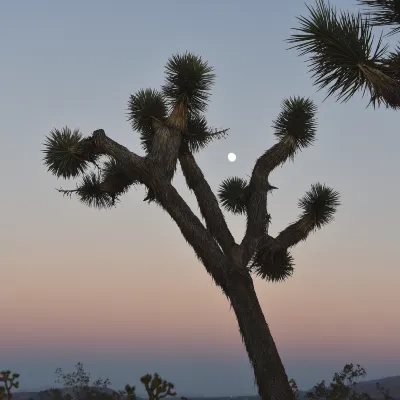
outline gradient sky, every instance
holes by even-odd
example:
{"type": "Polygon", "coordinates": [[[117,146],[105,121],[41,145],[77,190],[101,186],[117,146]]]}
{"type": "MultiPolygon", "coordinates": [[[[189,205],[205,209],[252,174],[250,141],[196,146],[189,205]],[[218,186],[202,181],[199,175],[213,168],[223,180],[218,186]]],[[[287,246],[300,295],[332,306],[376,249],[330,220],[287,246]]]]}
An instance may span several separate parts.
{"type": "MultiPolygon", "coordinates": [[[[142,374],[156,371],[176,384],[180,394],[233,395],[256,393],[252,373],[229,304],[207,275],[169,216],[157,207],[143,202],[144,190],[134,188],[113,211],[96,211],[58,194],[55,187],[73,188],[75,183],[58,181],[43,167],[41,149],[46,136],[53,127],[79,127],[85,135],[101,127],[116,140],[141,154],[138,137],[125,120],[128,95],[146,87],[158,88],[163,82],[164,64],[170,55],[187,50],[202,55],[216,69],[217,79],[207,117],[212,127],[230,127],[230,137],[211,146],[197,157],[214,191],[228,175],[248,176],[257,156],[274,142],[271,126],[283,99],[293,95],[310,96],[319,107],[318,142],[272,174],[270,182],[279,188],[269,200],[274,235],[298,216],[297,201],[314,182],[327,183],[341,192],[343,203],[334,222],[294,249],[297,268],[293,277],[283,284],[271,284],[256,280],[257,293],[288,372],[305,390],[321,379],[328,379],[348,361],[365,365],[369,379],[400,374],[400,293],[399,199],[398,172],[400,168],[398,122],[399,114],[383,109],[374,111],[359,94],[346,104],[337,104],[313,87],[304,61],[284,41],[297,23],[295,17],[307,11],[302,1],[163,1],[3,1],[0,6],[1,72],[0,77],[1,219],[0,366],[21,373],[21,388],[35,388],[53,384],[57,366],[69,371],[80,360],[90,372],[110,378],[115,389],[137,381],[142,374]],[[238,161],[229,164],[226,154],[236,152],[238,161]]],[[[244,231],[244,218],[226,215],[235,238],[240,241],[244,231]]],[[[197,213],[197,206],[178,173],[175,184],[197,213]]],[[[348,7],[348,0],[334,1],[340,7],[348,7]]]]}

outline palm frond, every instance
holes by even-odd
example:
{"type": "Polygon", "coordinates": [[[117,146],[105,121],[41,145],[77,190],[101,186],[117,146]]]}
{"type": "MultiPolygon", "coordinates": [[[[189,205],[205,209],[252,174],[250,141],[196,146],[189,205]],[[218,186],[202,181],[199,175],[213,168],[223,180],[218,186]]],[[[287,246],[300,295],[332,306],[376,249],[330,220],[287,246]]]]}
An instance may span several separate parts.
{"type": "Polygon", "coordinates": [[[345,102],[349,100],[357,91],[362,90],[364,94],[369,91],[373,105],[383,103],[387,106],[392,106],[386,99],[393,96],[393,90],[399,91],[391,78],[381,71],[381,61],[387,50],[387,45],[382,45],[382,35],[375,44],[372,32],[372,28],[367,18],[363,18],[360,13],[352,14],[345,12],[337,13],[335,8],[331,7],[329,3],[322,0],[317,0],[315,7],[307,7],[310,15],[309,17],[299,17],[300,27],[294,30],[300,33],[291,35],[288,41],[295,49],[299,50],[301,56],[309,55],[309,66],[315,84],[321,89],[328,88],[327,97],[335,94],[338,100],[345,102]]]}
{"type": "Polygon", "coordinates": [[[247,181],[241,178],[237,177],[228,178],[222,182],[219,189],[218,194],[219,199],[224,209],[235,214],[246,214],[246,201],[247,181]]]}
{"type": "Polygon", "coordinates": [[[293,275],[294,269],[294,260],[290,253],[285,249],[281,249],[277,251],[273,251],[271,250],[261,242],[254,255],[250,265],[251,271],[261,278],[271,282],[281,282],[293,275]]]}
{"type": "Polygon", "coordinates": [[[195,153],[204,148],[214,140],[222,139],[226,137],[229,129],[219,130],[214,130],[208,127],[206,119],[203,115],[194,115],[190,114],[188,119],[187,130],[184,134],[183,139],[186,144],[191,152],[195,153]]]}
{"type": "MultiPolygon", "coordinates": [[[[365,6],[365,13],[369,18],[369,23],[374,26],[383,26],[400,25],[400,0],[358,0],[358,2],[361,6],[365,6]]],[[[396,27],[391,30],[390,35],[400,32],[400,27],[396,27]]]]}
{"type": "Polygon", "coordinates": [[[54,128],[46,138],[44,145],[44,163],[47,167],[49,171],[58,177],[62,177],[65,179],[73,178],[78,176],[86,170],[90,163],[95,163],[97,159],[97,155],[91,153],[89,149],[85,145],[85,140],[78,129],[71,131],[69,127],[65,127],[60,130],[54,128]]]}
{"type": "Polygon", "coordinates": [[[339,192],[323,184],[317,183],[312,185],[310,190],[299,200],[298,205],[303,211],[300,216],[299,219],[305,223],[310,225],[314,229],[319,229],[333,220],[335,212],[340,204],[340,196],[339,192]]]}
{"type": "Polygon", "coordinates": [[[148,88],[140,90],[135,94],[130,96],[128,103],[128,121],[130,121],[133,129],[139,132],[142,146],[147,153],[150,152],[152,140],[154,135],[153,126],[154,121],[161,121],[165,120],[167,113],[167,106],[162,93],[156,90],[148,88]]]}
{"type": "Polygon", "coordinates": [[[289,153],[292,158],[297,151],[314,144],[316,133],[316,116],[317,108],[312,100],[300,97],[292,97],[294,98],[285,99],[282,104],[282,110],[273,124],[274,134],[280,141],[285,142],[290,149],[289,153]]]}
{"type": "Polygon", "coordinates": [[[201,57],[188,52],[184,52],[186,53],[173,55],[168,61],[165,68],[165,83],[162,88],[163,92],[168,101],[172,110],[178,105],[184,104],[187,108],[188,112],[195,115],[200,112],[204,112],[208,104],[211,89],[214,82],[215,76],[213,69],[206,61],[203,61],[201,57]]]}

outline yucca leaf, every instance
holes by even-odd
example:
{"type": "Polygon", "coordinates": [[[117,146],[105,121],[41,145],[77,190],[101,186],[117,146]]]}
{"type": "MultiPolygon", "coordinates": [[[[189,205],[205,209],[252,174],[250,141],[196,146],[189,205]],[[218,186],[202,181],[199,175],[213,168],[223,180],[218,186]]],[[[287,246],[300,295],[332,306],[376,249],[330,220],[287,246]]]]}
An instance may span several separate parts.
{"type": "Polygon", "coordinates": [[[84,138],[77,128],[72,131],[67,127],[65,127],[60,130],[54,128],[46,138],[44,145],[45,149],[43,151],[44,155],[44,163],[47,167],[49,171],[58,177],[62,177],[65,179],[74,178],[81,174],[86,170],[90,163],[95,162],[97,158],[96,154],[91,154],[90,150],[84,145],[84,138]]]}
{"type": "Polygon", "coordinates": [[[311,226],[312,226],[312,229],[319,229],[333,220],[335,212],[340,204],[340,196],[339,192],[323,184],[317,183],[312,185],[310,190],[300,199],[298,205],[303,211],[300,216],[300,219],[311,226]]]}
{"type": "MultiPolygon", "coordinates": [[[[361,6],[365,6],[365,13],[369,18],[369,23],[374,26],[381,26],[400,25],[400,0],[358,0],[358,2],[361,6]]],[[[391,35],[400,32],[400,27],[394,27],[390,33],[391,35]]]]}
{"type": "Polygon", "coordinates": [[[219,199],[224,209],[235,214],[242,214],[246,213],[246,197],[247,181],[241,178],[237,177],[230,177],[222,182],[219,189],[218,194],[219,199]]]}
{"type": "Polygon", "coordinates": [[[294,266],[293,258],[287,249],[281,249],[277,251],[273,251],[271,250],[261,242],[254,255],[250,266],[251,270],[258,276],[270,282],[281,282],[293,275],[294,270],[293,266],[294,266]]]}
{"type": "Polygon", "coordinates": [[[316,132],[316,114],[317,108],[313,102],[309,99],[297,97],[285,99],[282,103],[282,110],[273,124],[274,134],[279,140],[285,142],[290,148],[289,156],[293,157],[297,150],[300,150],[308,146],[312,145],[315,140],[316,132]]]}
{"type": "Polygon", "coordinates": [[[387,46],[382,45],[382,37],[375,43],[373,39],[372,28],[367,19],[362,17],[360,13],[355,15],[345,12],[337,13],[335,8],[331,7],[329,1],[317,0],[315,7],[307,7],[310,15],[309,17],[299,17],[300,27],[295,29],[298,33],[291,36],[288,41],[300,51],[300,55],[309,55],[309,68],[313,74],[314,82],[320,89],[328,88],[327,98],[335,93],[339,100],[348,101],[358,90],[369,91],[372,102],[388,104],[387,98],[393,97],[393,91],[399,89],[393,87],[394,81],[381,71],[381,61],[387,51],[387,46]]]}
{"type": "Polygon", "coordinates": [[[163,93],[168,100],[169,104],[172,110],[176,105],[182,104],[186,105],[189,113],[195,115],[206,110],[210,95],[210,91],[214,82],[215,76],[213,69],[206,61],[203,61],[201,57],[188,52],[184,52],[186,53],[173,55],[168,61],[165,68],[165,83],[162,88],[163,93]]]}
{"type": "Polygon", "coordinates": [[[136,182],[125,174],[124,170],[121,164],[115,160],[110,158],[110,159],[104,162],[102,168],[102,185],[105,190],[112,196],[118,196],[126,192],[132,184],[139,182],[136,182]]]}
{"type": "Polygon", "coordinates": [[[206,119],[203,115],[194,115],[190,114],[187,125],[187,130],[183,137],[184,142],[186,143],[190,151],[194,153],[206,147],[210,142],[226,137],[228,129],[218,131],[210,129],[208,126],[206,119]]]}
{"type": "Polygon", "coordinates": [[[151,89],[142,89],[135,94],[130,96],[128,103],[128,121],[130,121],[133,129],[139,132],[141,140],[142,146],[146,152],[150,152],[153,135],[154,137],[153,126],[154,120],[162,121],[165,120],[167,113],[167,107],[165,101],[161,92],[151,89]]]}
{"type": "Polygon", "coordinates": [[[90,207],[99,208],[97,209],[106,208],[111,208],[114,204],[114,198],[107,192],[102,188],[102,181],[99,175],[93,172],[90,172],[82,177],[82,180],[75,191],[78,198],[82,203],[90,207]]]}

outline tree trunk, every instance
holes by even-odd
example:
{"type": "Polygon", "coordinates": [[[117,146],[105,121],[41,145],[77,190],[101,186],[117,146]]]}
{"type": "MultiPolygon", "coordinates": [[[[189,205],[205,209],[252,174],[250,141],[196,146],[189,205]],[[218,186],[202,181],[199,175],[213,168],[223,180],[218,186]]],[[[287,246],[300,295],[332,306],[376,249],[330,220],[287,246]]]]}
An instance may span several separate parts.
{"type": "Polygon", "coordinates": [[[283,365],[276,346],[257,298],[251,277],[241,276],[239,277],[231,277],[225,290],[227,294],[237,318],[240,332],[251,363],[253,368],[260,396],[262,400],[294,400],[295,397],[291,388],[283,365]]]}

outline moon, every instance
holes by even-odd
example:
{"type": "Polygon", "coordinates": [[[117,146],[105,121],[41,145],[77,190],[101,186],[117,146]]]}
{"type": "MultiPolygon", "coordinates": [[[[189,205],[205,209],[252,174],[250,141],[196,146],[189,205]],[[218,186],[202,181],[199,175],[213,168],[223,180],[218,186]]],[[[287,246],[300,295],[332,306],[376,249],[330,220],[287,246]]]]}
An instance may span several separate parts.
{"type": "Polygon", "coordinates": [[[234,162],[236,159],[236,155],[233,153],[229,153],[228,155],[228,159],[230,162],[234,162]]]}

